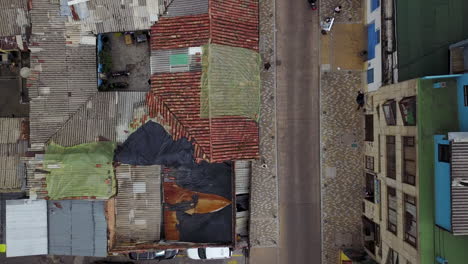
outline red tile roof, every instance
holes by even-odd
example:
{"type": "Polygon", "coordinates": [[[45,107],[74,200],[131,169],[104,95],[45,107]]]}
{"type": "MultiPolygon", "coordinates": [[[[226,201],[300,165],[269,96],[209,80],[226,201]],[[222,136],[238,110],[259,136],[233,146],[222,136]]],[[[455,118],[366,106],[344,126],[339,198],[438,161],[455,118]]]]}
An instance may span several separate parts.
{"type": "MultiPolygon", "coordinates": [[[[200,86],[201,72],[180,72],[178,73],[162,73],[154,74],[151,78],[152,93],[147,98],[151,117],[158,116],[164,126],[169,126],[174,139],[186,137],[193,141],[195,148],[195,155],[198,160],[204,159],[213,162],[219,162],[229,160],[259,158],[259,146],[258,124],[253,120],[243,117],[230,116],[219,118],[200,118],[200,86]]],[[[209,14],[177,17],[162,17],[151,29],[151,49],[155,50],[202,46],[209,43],[213,43],[258,50],[259,35],[258,0],[209,0],[209,14]]]]}
{"type": "Polygon", "coordinates": [[[236,47],[240,47],[258,50],[259,34],[259,25],[258,0],[211,0],[210,3],[209,11],[211,18],[210,22],[211,30],[210,35],[211,43],[221,44],[236,47]]]}
{"type": "Polygon", "coordinates": [[[174,139],[176,140],[182,137],[186,137],[193,142],[195,149],[195,157],[199,160],[207,160],[213,162],[220,162],[228,160],[257,158],[259,155],[258,142],[259,144],[258,130],[258,126],[256,122],[244,117],[237,117],[233,116],[218,118],[200,118],[200,94],[201,90],[200,85],[201,72],[180,72],[178,73],[168,73],[154,74],[151,79],[152,93],[148,97],[148,104],[151,117],[159,116],[163,125],[170,127],[170,132],[174,139]]]}
{"type": "Polygon", "coordinates": [[[201,15],[174,17],[161,17],[158,22],[151,27],[151,50],[170,49],[201,46],[208,43],[209,39],[209,17],[208,14],[201,15]]]}
{"type": "Polygon", "coordinates": [[[151,29],[152,40],[151,45],[151,50],[165,49],[169,49],[200,46],[209,43],[213,43],[258,50],[259,34],[259,25],[258,0],[210,0],[209,7],[209,14],[173,17],[161,17],[158,22],[153,25],[151,29]]]}

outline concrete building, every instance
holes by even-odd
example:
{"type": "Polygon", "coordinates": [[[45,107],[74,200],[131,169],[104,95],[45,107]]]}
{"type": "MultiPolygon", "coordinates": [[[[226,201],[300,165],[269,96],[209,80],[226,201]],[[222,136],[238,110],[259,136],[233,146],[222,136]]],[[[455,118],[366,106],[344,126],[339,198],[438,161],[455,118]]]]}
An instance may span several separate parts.
{"type": "Polygon", "coordinates": [[[365,145],[364,168],[365,188],[363,220],[364,243],[366,251],[378,261],[385,263],[394,263],[385,261],[398,258],[401,263],[418,263],[418,238],[416,225],[406,225],[409,221],[408,217],[411,213],[415,220],[419,192],[416,184],[418,177],[415,165],[417,161],[416,150],[417,137],[416,112],[417,81],[413,80],[384,87],[368,94],[368,104],[366,108],[365,123],[365,145]]]}
{"type": "Polygon", "coordinates": [[[381,263],[447,263],[465,264],[468,257],[468,237],[466,209],[468,178],[467,166],[468,154],[466,153],[468,125],[468,74],[456,74],[450,75],[425,77],[382,87],[376,91],[368,94],[365,119],[365,169],[363,174],[366,184],[363,202],[363,234],[366,251],[381,263]]]}

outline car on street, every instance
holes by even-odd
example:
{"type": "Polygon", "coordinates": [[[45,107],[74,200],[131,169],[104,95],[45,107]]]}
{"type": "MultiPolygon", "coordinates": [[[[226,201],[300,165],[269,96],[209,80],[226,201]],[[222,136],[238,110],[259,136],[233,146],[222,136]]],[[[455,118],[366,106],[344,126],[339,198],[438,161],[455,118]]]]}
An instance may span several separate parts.
{"type": "Polygon", "coordinates": [[[226,247],[208,247],[206,248],[191,248],[187,250],[187,256],[191,259],[226,259],[231,257],[232,255],[232,251],[230,248],[226,247]]]}
{"type": "Polygon", "coordinates": [[[133,252],[129,253],[129,258],[135,260],[158,260],[171,259],[173,258],[177,255],[179,251],[177,250],[161,250],[157,251],[137,252],[133,252]]]}

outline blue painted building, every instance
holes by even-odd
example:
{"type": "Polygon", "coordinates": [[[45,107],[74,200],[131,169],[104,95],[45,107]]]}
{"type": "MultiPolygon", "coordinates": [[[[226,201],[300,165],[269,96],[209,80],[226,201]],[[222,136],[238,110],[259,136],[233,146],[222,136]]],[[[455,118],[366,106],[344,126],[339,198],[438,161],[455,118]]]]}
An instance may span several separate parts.
{"type": "MultiPolygon", "coordinates": [[[[437,76],[426,78],[439,79],[450,78],[456,80],[456,96],[452,102],[456,102],[456,115],[446,122],[455,122],[452,127],[458,127],[458,131],[451,131],[447,133],[439,134],[433,136],[434,151],[435,199],[435,224],[441,228],[456,235],[468,235],[468,217],[465,217],[465,212],[468,208],[468,204],[465,206],[468,201],[468,99],[468,74],[461,75],[437,76]]],[[[434,82],[433,89],[444,89],[446,86],[446,81],[434,82]]],[[[434,102],[434,106],[437,107],[437,102],[434,102]]]]}

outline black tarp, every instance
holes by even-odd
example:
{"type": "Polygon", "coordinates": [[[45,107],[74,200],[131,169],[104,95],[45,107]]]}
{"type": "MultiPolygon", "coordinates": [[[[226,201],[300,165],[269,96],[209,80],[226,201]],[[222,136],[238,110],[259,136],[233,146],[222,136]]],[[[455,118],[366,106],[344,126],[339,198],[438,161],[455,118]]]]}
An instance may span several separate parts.
{"type": "MultiPolygon", "coordinates": [[[[170,210],[175,210],[177,213],[177,218],[179,222],[178,228],[180,235],[180,241],[199,243],[232,243],[232,231],[233,219],[232,204],[219,211],[205,214],[195,214],[191,215],[184,212],[191,206],[182,203],[177,206],[170,206],[170,210]]],[[[204,162],[200,164],[196,164],[190,168],[183,167],[163,169],[163,176],[175,179],[176,184],[181,187],[196,192],[218,195],[232,201],[232,167],[230,162],[220,163],[210,163],[204,162]]],[[[191,202],[196,202],[196,198],[191,202]]]]}
{"type": "MultiPolygon", "coordinates": [[[[164,165],[163,177],[175,179],[177,185],[188,190],[203,193],[218,195],[232,201],[232,166],[230,162],[220,163],[213,163],[203,162],[199,164],[194,162],[193,149],[192,143],[185,138],[175,141],[171,137],[162,126],[154,122],[150,121],[129,136],[123,144],[116,149],[114,160],[125,164],[136,165],[164,165]]],[[[232,231],[233,219],[232,204],[216,212],[204,214],[188,214],[184,212],[193,206],[190,202],[167,206],[169,210],[175,211],[179,222],[180,241],[199,243],[232,243],[232,231]]],[[[195,196],[192,202],[198,202],[195,196]]]]}
{"type": "Polygon", "coordinates": [[[231,162],[219,163],[212,163],[202,162],[202,163],[193,165],[189,168],[185,166],[182,166],[176,169],[171,170],[170,175],[175,178],[178,186],[194,191],[199,192],[219,195],[232,201],[232,184],[231,180],[232,174],[231,162]]]}
{"type": "Polygon", "coordinates": [[[232,243],[232,205],[230,205],[216,212],[205,214],[195,214],[191,215],[177,210],[177,218],[179,222],[178,229],[180,233],[180,240],[185,242],[204,243],[232,243]]]}
{"type": "Polygon", "coordinates": [[[136,165],[163,165],[173,167],[178,167],[182,165],[191,167],[194,163],[193,152],[193,146],[186,138],[182,138],[176,141],[174,141],[161,125],[152,121],[149,121],[134,132],[128,138],[122,145],[118,146],[115,152],[114,160],[125,164],[136,165]]]}

